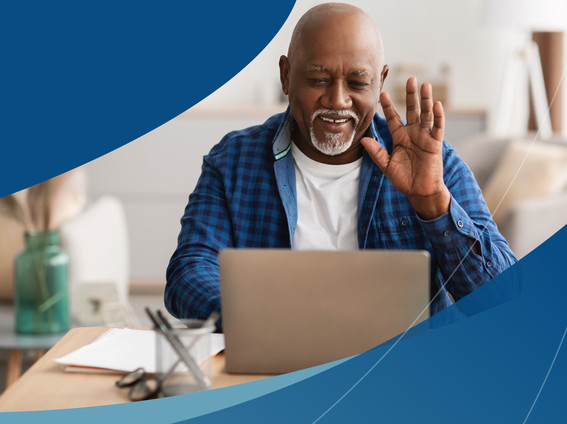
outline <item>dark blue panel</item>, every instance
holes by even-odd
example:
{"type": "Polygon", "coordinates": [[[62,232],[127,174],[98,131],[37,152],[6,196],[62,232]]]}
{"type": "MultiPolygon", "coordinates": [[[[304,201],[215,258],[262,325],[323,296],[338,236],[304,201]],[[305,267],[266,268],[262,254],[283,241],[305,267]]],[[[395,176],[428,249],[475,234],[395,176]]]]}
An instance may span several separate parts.
{"type": "Polygon", "coordinates": [[[187,1],[158,2],[154,1],[28,1],[2,2],[0,13],[1,64],[0,69],[0,136],[1,140],[0,197],[42,181],[85,163],[139,137],[186,110],[222,85],[244,67],[266,46],[282,25],[292,8],[294,1],[263,2],[259,1],[225,2],[187,1]]]}

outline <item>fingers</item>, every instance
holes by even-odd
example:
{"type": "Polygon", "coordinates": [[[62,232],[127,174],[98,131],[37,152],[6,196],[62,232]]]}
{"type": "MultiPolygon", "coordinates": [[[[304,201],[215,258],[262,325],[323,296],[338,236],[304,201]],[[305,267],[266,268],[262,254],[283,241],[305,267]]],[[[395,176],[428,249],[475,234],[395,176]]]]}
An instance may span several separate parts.
{"type": "Polygon", "coordinates": [[[382,92],[380,96],[380,101],[389,129],[392,134],[397,130],[402,127],[403,127],[403,123],[391,100],[390,95],[386,92],[382,92]]]}
{"type": "Polygon", "coordinates": [[[375,163],[376,163],[383,173],[385,173],[388,166],[389,160],[389,156],[385,149],[375,140],[366,136],[361,139],[361,143],[375,163]]]}
{"type": "Polygon", "coordinates": [[[437,141],[442,141],[444,137],[444,132],[445,122],[443,108],[441,102],[436,101],[433,106],[434,123],[431,130],[431,134],[437,141]]]}
{"type": "Polygon", "coordinates": [[[419,123],[420,115],[420,106],[419,101],[417,80],[414,76],[408,79],[406,86],[406,116],[407,124],[411,125],[419,123]]]}
{"type": "MultiPolygon", "coordinates": [[[[410,77],[406,84],[406,115],[407,125],[417,125],[424,130],[430,132],[432,137],[439,141],[443,141],[445,122],[443,109],[441,103],[433,101],[432,88],[431,84],[426,82],[422,84],[418,95],[418,85],[416,77],[410,77]]],[[[388,93],[383,92],[381,95],[381,102],[388,125],[389,129],[392,134],[398,129],[403,126],[403,124],[394,106],[388,93]]]]}
{"type": "Polygon", "coordinates": [[[433,104],[432,91],[431,84],[427,83],[423,83],[421,87],[421,103],[420,126],[422,128],[431,128],[434,123],[433,104]]]}

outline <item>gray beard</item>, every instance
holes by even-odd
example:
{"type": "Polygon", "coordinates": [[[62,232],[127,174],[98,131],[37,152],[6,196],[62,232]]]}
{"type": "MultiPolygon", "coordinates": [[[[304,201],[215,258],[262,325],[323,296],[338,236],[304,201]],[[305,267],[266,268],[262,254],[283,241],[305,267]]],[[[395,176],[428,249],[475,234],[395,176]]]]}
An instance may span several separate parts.
{"type": "Polygon", "coordinates": [[[325,140],[319,140],[315,135],[312,124],[310,130],[310,135],[311,141],[314,147],[319,151],[324,154],[328,156],[336,156],[341,154],[348,150],[352,144],[354,139],[354,129],[349,139],[343,142],[341,142],[342,133],[325,133],[325,140]]]}

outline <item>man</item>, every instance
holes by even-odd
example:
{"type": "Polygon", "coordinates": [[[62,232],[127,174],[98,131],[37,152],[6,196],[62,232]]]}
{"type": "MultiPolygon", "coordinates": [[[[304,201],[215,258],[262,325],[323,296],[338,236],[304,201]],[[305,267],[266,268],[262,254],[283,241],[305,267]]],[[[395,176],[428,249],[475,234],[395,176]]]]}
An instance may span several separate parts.
{"type": "Polygon", "coordinates": [[[516,261],[506,242],[498,232],[470,170],[443,139],[444,116],[441,104],[432,100],[432,86],[424,83],[418,93],[417,81],[412,77],[407,84],[407,126],[402,123],[387,93],[381,92],[389,68],[384,64],[381,36],[371,18],[357,7],[343,4],[323,4],[310,9],[299,21],[293,33],[287,56],[280,57],[280,76],[283,92],[290,98],[288,111],[270,118],[262,125],[230,133],[204,158],[201,176],[184,214],[177,247],[168,267],[165,300],[168,310],[176,316],[205,318],[221,307],[217,252],[227,247],[317,249],[426,249],[432,254],[431,314],[435,313],[450,305],[449,291],[456,301],[471,292],[516,261]],[[379,102],[383,107],[385,119],[376,113],[379,102]]]}

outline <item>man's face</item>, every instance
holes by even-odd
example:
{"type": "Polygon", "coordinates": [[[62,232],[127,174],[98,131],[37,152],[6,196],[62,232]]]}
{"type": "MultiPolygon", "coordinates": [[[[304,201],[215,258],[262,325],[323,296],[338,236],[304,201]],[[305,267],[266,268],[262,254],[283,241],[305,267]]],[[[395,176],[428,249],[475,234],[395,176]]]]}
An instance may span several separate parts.
{"type": "Polygon", "coordinates": [[[365,31],[343,25],[329,25],[311,32],[289,58],[282,57],[280,64],[283,91],[289,96],[290,109],[297,125],[293,137],[294,141],[303,152],[314,160],[329,163],[347,162],[356,159],[360,154],[360,140],[371,123],[377,106],[383,78],[379,61],[376,40],[365,31]]]}

